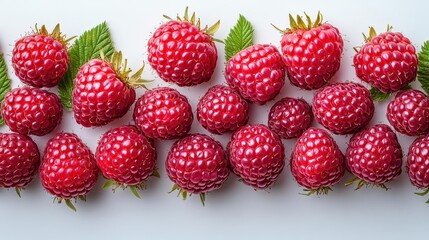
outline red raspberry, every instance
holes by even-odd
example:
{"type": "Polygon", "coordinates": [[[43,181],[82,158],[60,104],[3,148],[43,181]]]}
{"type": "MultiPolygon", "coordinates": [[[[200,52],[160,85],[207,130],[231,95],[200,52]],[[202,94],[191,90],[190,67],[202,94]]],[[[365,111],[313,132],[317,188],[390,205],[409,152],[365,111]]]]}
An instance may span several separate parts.
{"type": "Polygon", "coordinates": [[[176,83],[179,86],[193,86],[210,80],[216,66],[217,58],[217,50],[212,36],[216,31],[219,26],[220,22],[218,22],[210,28],[200,29],[199,22],[195,23],[195,19],[188,19],[187,12],[187,8],[184,19],[171,20],[163,24],[157,29],[149,40],[148,45],[148,61],[152,67],[164,81],[176,83]]]}
{"type": "MultiPolygon", "coordinates": [[[[307,15],[308,23],[306,27],[305,24],[299,24],[299,20],[303,23],[302,18],[298,15],[298,25],[295,21],[291,21],[291,28],[281,32],[284,34],[281,41],[281,48],[288,77],[291,83],[296,86],[308,90],[317,89],[328,83],[340,67],[341,57],[343,49],[343,41],[339,31],[337,28],[327,23],[323,23],[322,15],[318,12],[317,20],[313,23],[307,15]]],[[[290,19],[294,19],[290,14],[290,19]]]]}
{"type": "Polygon", "coordinates": [[[313,99],[313,113],[316,121],[335,134],[344,134],[353,133],[366,126],[372,118],[374,114],[374,105],[369,91],[360,84],[350,82],[348,83],[342,83],[332,84],[325,87],[320,91],[316,93],[313,99]]]}
{"type": "Polygon", "coordinates": [[[148,91],[137,100],[134,111],[133,118],[136,125],[147,137],[155,139],[172,139],[181,137],[187,134],[191,127],[193,119],[192,109],[186,97],[173,88],[165,87],[160,87],[148,91]]]}
{"type": "Polygon", "coordinates": [[[344,157],[334,139],[330,136],[328,132],[324,130],[311,127],[304,132],[298,139],[292,154],[290,167],[291,166],[292,173],[298,184],[306,188],[305,191],[308,191],[307,195],[315,194],[327,194],[331,187],[339,182],[345,173],[344,157]]]}
{"type": "Polygon", "coordinates": [[[201,201],[204,205],[205,194],[214,190],[219,189],[229,176],[229,172],[227,158],[226,154],[222,146],[219,142],[204,134],[193,134],[176,141],[171,148],[168,154],[165,164],[168,176],[175,184],[172,191],[179,190],[179,194],[181,194],[185,200],[188,193],[195,194],[200,194],[201,201]]]}
{"type": "Polygon", "coordinates": [[[273,105],[270,110],[269,115],[268,121],[268,125],[271,130],[276,133],[281,137],[286,139],[295,138],[299,137],[305,130],[309,128],[313,120],[313,116],[311,108],[305,100],[286,97],[280,100],[273,105]]]}
{"type": "Polygon", "coordinates": [[[156,151],[150,140],[140,133],[135,126],[123,126],[112,129],[104,134],[98,144],[96,151],[96,158],[98,166],[100,170],[106,178],[111,179],[110,184],[116,185],[115,188],[120,187],[125,187],[129,186],[134,193],[137,193],[136,189],[143,189],[145,180],[154,173],[156,162],[156,151]]]}
{"type": "Polygon", "coordinates": [[[39,164],[40,158],[39,151],[35,142],[30,137],[15,133],[0,133],[0,187],[9,188],[16,188],[18,195],[21,188],[23,188],[29,184],[32,180],[39,164]]]}
{"type": "Polygon", "coordinates": [[[418,62],[415,47],[411,44],[410,40],[398,32],[390,32],[390,29],[386,32],[379,35],[376,35],[374,28],[370,27],[370,34],[366,41],[365,45],[360,49],[354,57],[354,64],[357,76],[362,80],[374,87],[385,93],[389,93],[397,91],[403,88],[409,83],[415,79],[417,74],[417,64],[418,62]]]}
{"type": "Polygon", "coordinates": [[[350,185],[356,181],[359,181],[357,189],[358,189],[367,184],[372,184],[387,189],[384,183],[392,180],[401,173],[402,157],[402,150],[395,133],[386,124],[377,124],[377,125],[366,128],[355,134],[350,140],[346,155],[346,163],[347,169],[357,177],[346,185],[350,185]]]}
{"type": "Polygon", "coordinates": [[[276,97],[284,85],[285,79],[285,67],[279,52],[273,45],[265,44],[255,44],[257,45],[250,46],[234,55],[227,63],[225,73],[227,82],[231,88],[238,91],[244,99],[262,105],[276,97]]]}
{"type": "Polygon", "coordinates": [[[12,54],[12,65],[18,78],[24,83],[34,87],[52,87],[57,85],[67,71],[70,59],[69,58],[67,50],[67,43],[70,39],[66,40],[64,35],[61,34],[58,24],[51,34],[48,32],[43,24],[42,29],[36,29],[35,33],[31,35],[23,37],[16,42],[12,54]]]}
{"type": "Polygon", "coordinates": [[[387,118],[390,124],[394,127],[397,132],[411,136],[423,135],[429,132],[429,98],[422,92],[418,90],[407,90],[397,94],[394,100],[390,102],[387,108],[387,118]]]}
{"type": "Polygon", "coordinates": [[[94,59],[83,65],[80,69],[74,81],[75,88],[73,89],[72,101],[74,116],[78,124],[80,124],[85,127],[98,126],[105,125],[110,122],[125,115],[136,99],[136,95],[134,87],[143,86],[146,81],[140,78],[143,68],[138,71],[132,76],[128,78],[128,74],[131,70],[126,67],[126,59],[122,65],[122,52],[115,52],[112,56],[110,61],[103,59],[94,59]]]}
{"type": "Polygon", "coordinates": [[[60,203],[64,199],[69,207],[75,210],[71,203],[70,199],[75,198],[85,199],[86,194],[92,189],[96,182],[98,173],[97,165],[94,156],[86,145],[73,133],[57,133],[53,138],[49,140],[46,146],[39,171],[43,187],[51,194],[55,196],[60,203]]]}
{"type": "Polygon", "coordinates": [[[209,89],[205,95],[200,99],[197,108],[197,119],[203,127],[212,133],[217,134],[222,134],[230,131],[234,131],[240,127],[247,123],[249,111],[248,110],[248,104],[239,94],[229,87],[221,85],[215,85],[209,89]]]}
{"type": "Polygon", "coordinates": [[[2,103],[1,112],[4,120],[11,130],[25,135],[30,134],[41,136],[48,134],[52,131],[61,123],[63,111],[63,106],[62,106],[59,98],[54,94],[44,90],[27,87],[23,87],[14,89],[6,94],[2,103]]]}
{"type": "Polygon", "coordinates": [[[247,184],[257,189],[263,189],[267,188],[275,182],[285,166],[285,152],[284,147],[279,137],[266,126],[261,124],[256,125],[246,125],[238,129],[232,136],[228,145],[229,159],[233,172],[243,180],[247,184]]]}
{"type": "MultiPolygon", "coordinates": [[[[429,160],[428,162],[429,156],[429,134],[418,138],[410,145],[407,158],[406,169],[410,180],[412,184],[418,188],[424,189],[423,193],[416,193],[419,195],[423,196],[429,193],[429,160]]],[[[428,201],[425,203],[429,203],[429,199],[428,201]]]]}

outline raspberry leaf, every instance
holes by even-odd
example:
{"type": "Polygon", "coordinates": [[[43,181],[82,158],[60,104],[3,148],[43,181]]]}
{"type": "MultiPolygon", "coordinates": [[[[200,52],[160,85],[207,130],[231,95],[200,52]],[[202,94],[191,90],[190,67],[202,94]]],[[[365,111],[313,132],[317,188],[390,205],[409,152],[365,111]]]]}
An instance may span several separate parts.
{"type": "MultiPolygon", "coordinates": [[[[11,90],[11,81],[8,76],[7,69],[7,67],[4,59],[3,54],[0,54],[0,104],[1,104],[4,98],[5,94],[11,90]]],[[[0,125],[4,125],[4,121],[0,113],[0,125]]]]}
{"type": "Polygon", "coordinates": [[[80,67],[91,59],[100,58],[100,52],[103,52],[106,57],[109,57],[113,54],[114,50],[113,44],[111,39],[109,29],[105,21],[95,27],[83,33],[74,43],[69,50],[70,62],[68,70],[63,78],[60,82],[58,87],[59,89],[59,95],[64,108],[70,111],[72,110],[72,93],[74,86],[73,81],[80,67]]]}
{"type": "Polygon", "coordinates": [[[250,22],[243,16],[239,14],[239,18],[236,24],[230,31],[225,41],[225,57],[227,61],[231,58],[237,53],[246,48],[253,45],[254,30],[250,22]]]}
{"type": "Polygon", "coordinates": [[[374,101],[380,102],[386,100],[389,96],[389,94],[381,92],[380,90],[374,87],[371,87],[370,91],[371,97],[372,97],[374,101]]]}
{"type": "Polygon", "coordinates": [[[417,78],[418,80],[421,84],[423,90],[428,94],[429,94],[429,41],[426,41],[423,45],[421,50],[418,54],[418,67],[417,78]]]}

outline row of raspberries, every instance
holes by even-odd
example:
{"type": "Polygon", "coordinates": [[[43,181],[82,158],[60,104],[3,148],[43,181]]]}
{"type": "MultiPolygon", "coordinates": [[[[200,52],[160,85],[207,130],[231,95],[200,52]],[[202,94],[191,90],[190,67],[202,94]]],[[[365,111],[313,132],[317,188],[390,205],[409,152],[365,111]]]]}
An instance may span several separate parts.
{"type": "MultiPolygon", "coordinates": [[[[43,136],[55,130],[61,122],[63,110],[60,100],[55,94],[43,89],[57,85],[67,70],[70,61],[67,51],[67,40],[57,26],[51,34],[43,27],[17,41],[12,53],[12,65],[16,75],[26,86],[14,89],[6,95],[1,106],[1,113],[5,122],[14,133],[0,133],[0,187],[21,189],[29,184],[38,168],[43,187],[59,200],[74,208],[70,200],[76,198],[85,199],[85,195],[94,187],[99,171],[107,180],[105,187],[128,187],[137,196],[149,176],[159,176],[156,169],[157,155],[154,141],[177,139],[169,151],[165,163],[166,172],[175,185],[172,190],[177,190],[184,198],[189,194],[199,194],[203,203],[206,193],[220,188],[232,171],[245,183],[256,189],[266,189],[276,181],[286,165],[285,150],[281,139],[298,138],[288,164],[295,179],[310,194],[326,193],[341,180],[347,170],[356,176],[349,184],[357,182],[357,188],[370,184],[382,187],[401,173],[403,152],[394,131],[386,124],[368,125],[374,115],[375,107],[370,91],[361,84],[352,82],[328,83],[339,69],[343,47],[343,41],[338,28],[324,22],[320,13],[314,22],[306,15],[307,23],[300,17],[290,17],[292,27],[282,32],[281,51],[271,44],[253,44],[235,52],[225,65],[225,78],[228,85],[213,85],[199,100],[195,115],[200,124],[211,134],[233,133],[226,148],[212,137],[201,133],[189,133],[195,116],[186,96],[172,87],[160,87],[148,90],[137,99],[135,87],[145,87],[146,80],[141,78],[143,67],[131,76],[120,51],[91,60],[83,65],[75,77],[72,98],[73,111],[76,122],[85,127],[103,126],[125,115],[134,103],[133,118],[135,126],[129,125],[111,129],[101,136],[94,155],[76,134],[60,132],[48,141],[42,157],[33,140],[26,135],[43,136]],[[248,124],[250,103],[263,105],[276,97],[284,85],[286,76],[294,86],[307,90],[316,90],[311,106],[303,99],[284,97],[272,105],[266,124],[248,124]],[[353,134],[344,155],[329,132],[339,135],[353,134]],[[314,119],[326,129],[311,127],[314,119]]],[[[408,38],[397,32],[388,31],[378,35],[372,27],[364,45],[358,49],[354,59],[354,66],[358,77],[383,93],[400,91],[388,105],[386,117],[397,132],[411,136],[419,136],[409,148],[406,169],[412,184],[419,188],[429,190],[429,98],[420,90],[404,89],[416,78],[417,58],[415,49],[408,38]]],[[[209,81],[214,73],[218,56],[213,34],[219,26],[219,21],[210,27],[201,28],[193,13],[190,18],[186,10],[185,16],[176,20],[171,19],[158,28],[148,42],[148,62],[162,80],[181,86],[192,86],[209,81]]]]}

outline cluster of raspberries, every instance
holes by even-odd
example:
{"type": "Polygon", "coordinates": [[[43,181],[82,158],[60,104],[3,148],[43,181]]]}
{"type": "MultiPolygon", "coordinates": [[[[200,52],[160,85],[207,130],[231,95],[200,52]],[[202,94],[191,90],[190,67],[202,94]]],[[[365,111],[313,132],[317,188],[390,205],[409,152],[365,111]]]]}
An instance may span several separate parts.
{"type": "Polygon", "coordinates": [[[135,88],[145,82],[140,76],[143,69],[129,77],[130,70],[122,63],[122,52],[115,52],[110,58],[102,57],[90,60],[82,66],[75,77],[72,98],[74,120],[84,127],[102,126],[124,116],[134,103],[133,118],[135,125],[126,125],[110,129],[101,138],[94,154],[75,133],[58,132],[48,142],[41,156],[35,143],[28,135],[42,136],[52,132],[61,124],[63,108],[58,96],[44,89],[56,86],[67,71],[70,61],[67,50],[67,42],[56,27],[51,34],[43,27],[17,41],[12,53],[12,64],[15,74],[26,86],[14,89],[5,95],[1,108],[2,118],[13,133],[0,133],[0,187],[22,189],[31,181],[38,170],[44,188],[60,201],[64,200],[72,207],[70,200],[76,198],[84,199],[96,182],[99,171],[107,180],[106,186],[129,188],[137,197],[149,176],[159,176],[156,169],[157,155],[155,141],[176,139],[165,160],[165,169],[176,190],[185,198],[188,194],[199,194],[203,203],[207,193],[220,188],[232,171],[246,184],[256,189],[266,189],[276,181],[286,165],[298,183],[310,194],[326,193],[341,180],[346,170],[356,176],[348,184],[357,183],[357,188],[370,184],[382,187],[401,173],[403,153],[395,132],[418,137],[409,147],[406,168],[412,185],[427,190],[429,183],[429,98],[419,90],[405,89],[416,77],[418,60],[415,49],[408,38],[397,32],[390,31],[377,35],[372,32],[353,58],[357,77],[383,93],[391,93],[399,91],[387,107],[386,116],[393,129],[385,124],[370,124],[375,112],[375,106],[370,91],[358,82],[329,82],[339,69],[343,50],[343,41],[338,28],[322,21],[320,13],[314,23],[310,19],[306,25],[300,17],[291,22],[291,27],[283,32],[280,50],[269,44],[253,44],[238,51],[227,61],[224,71],[226,84],[212,86],[200,98],[196,109],[192,109],[187,98],[176,89],[198,85],[211,79],[218,60],[217,48],[212,35],[219,23],[211,27],[201,28],[194,18],[170,20],[158,27],[148,42],[148,63],[161,79],[179,87],[160,87],[148,90],[138,98],[135,88]],[[248,124],[250,104],[263,105],[277,97],[286,81],[304,90],[315,90],[311,105],[303,99],[284,97],[272,105],[266,124],[248,124]],[[342,135],[353,134],[344,154],[330,134],[342,135]],[[194,119],[194,110],[196,119],[212,136],[201,133],[189,133],[194,119]],[[295,146],[287,159],[282,139],[297,138],[295,146]],[[232,134],[226,147],[212,137],[221,134],[232,134]],[[314,119],[325,129],[311,127],[314,119]]]}

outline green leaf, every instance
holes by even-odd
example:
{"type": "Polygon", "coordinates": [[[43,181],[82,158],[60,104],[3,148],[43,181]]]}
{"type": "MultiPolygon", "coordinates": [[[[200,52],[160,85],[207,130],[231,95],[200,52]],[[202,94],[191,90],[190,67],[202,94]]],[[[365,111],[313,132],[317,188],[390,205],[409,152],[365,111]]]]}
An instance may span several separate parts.
{"type": "Polygon", "coordinates": [[[74,86],[73,81],[81,66],[90,60],[96,58],[100,58],[100,52],[102,51],[107,58],[112,55],[114,51],[113,44],[110,35],[109,29],[105,21],[99,25],[85,32],[77,39],[69,50],[70,62],[68,70],[59,84],[59,95],[64,108],[70,111],[72,110],[72,93],[74,86]]]}
{"type": "Polygon", "coordinates": [[[236,24],[230,31],[230,32],[225,40],[225,57],[227,61],[240,51],[252,45],[253,45],[253,36],[254,30],[250,22],[243,16],[239,14],[239,18],[236,24]]]}
{"type": "Polygon", "coordinates": [[[374,87],[371,87],[370,92],[371,95],[374,101],[380,102],[383,101],[389,97],[389,94],[381,92],[380,90],[374,87]]]}
{"type": "MultiPolygon", "coordinates": [[[[4,98],[5,94],[11,90],[11,81],[8,76],[7,70],[7,66],[4,59],[3,54],[0,54],[0,106],[4,98]]],[[[0,125],[4,125],[4,121],[0,113],[0,125]]]]}
{"type": "Polygon", "coordinates": [[[418,54],[418,68],[417,77],[422,86],[422,88],[428,95],[429,93],[429,41],[426,41],[423,45],[421,50],[418,54]]]}

